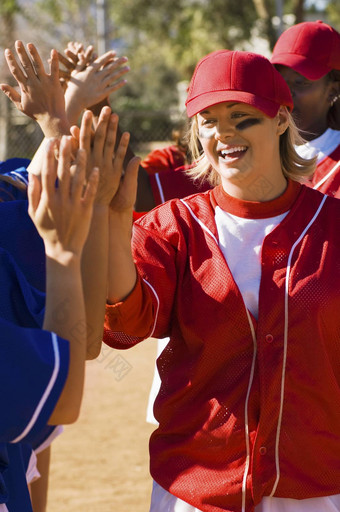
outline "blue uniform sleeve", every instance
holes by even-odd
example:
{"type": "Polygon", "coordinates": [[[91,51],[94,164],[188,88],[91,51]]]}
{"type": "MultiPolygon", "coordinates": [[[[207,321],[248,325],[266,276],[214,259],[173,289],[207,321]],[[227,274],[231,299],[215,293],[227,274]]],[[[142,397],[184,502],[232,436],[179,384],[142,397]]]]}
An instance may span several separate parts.
{"type": "Polygon", "coordinates": [[[30,446],[24,443],[12,444],[8,444],[0,443],[0,503],[5,503],[9,512],[33,512],[28,488],[26,478],[27,467],[32,450],[30,446]]]}
{"type": "Polygon", "coordinates": [[[25,158],[10,158],[8,159],[0,162],[0,174],[2,174],[13,171],[17,170],[19,168],[27,168],[32,160],[25,158]]]}
{"type": "Polygon", "coordinates": [[[16,200],[22,200],[27,199],[28,173],[26,166],[29,165],[30,160],[14,158],[0,163],[0,176],[3,176],[5,179],[0,179],[0,201],[4,202],[16,200]],[[7,181],[6,182],[6,177],[11,179],[7,181]]]}
{"type": "Polygon", "coordinates": [[[0,417],[0,442],[32,442],[46,425],[55,407],[64,386],[67,377],[69,361],[69,346],[67,341],[60,338],[54,334],[40,329],[24,328],[12,324],[0,319],[0,405],[2,413],[0,417]]]}
{"type": "Polygon", "coordinates": [[[31,440],[31,445],[36,454],[40,453],[42,451],[52,444],[55,438],[59,436],[63,431],[63,426],[57,425],[46,425],[41,431],[37,432],[35,436],[31,440]]]}
{"type": "Polygon", "coordinates": [[[45,255],[44,244],[28,214],[28,201],[19,201],[0,202],[0,218],[3,220],[0,223],[0,247],[7,251],[12,257],[24,275],[28,283],[41,291],[45,291],[45,255]]]}

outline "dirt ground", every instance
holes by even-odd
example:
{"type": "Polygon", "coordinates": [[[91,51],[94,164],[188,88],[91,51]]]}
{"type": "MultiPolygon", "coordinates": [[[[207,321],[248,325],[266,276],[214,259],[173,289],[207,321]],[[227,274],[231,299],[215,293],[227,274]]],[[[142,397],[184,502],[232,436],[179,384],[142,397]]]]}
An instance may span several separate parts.
{"type": "Polygon", "coordinates": [[[148,512],[151,488],[151,479],[149,472],[148,439],[155,426],[146,423],[145,418],[148,395],[152,380],[156,350],[156,340],[150,339],[127,351],[117,351],[104,347],[98,359],[87,363],[87,372],[84,397],[81,415],[77,424],[65,427],[65,432],[52,444],[52,456],[48,502],[48,512],[148,512]]]}

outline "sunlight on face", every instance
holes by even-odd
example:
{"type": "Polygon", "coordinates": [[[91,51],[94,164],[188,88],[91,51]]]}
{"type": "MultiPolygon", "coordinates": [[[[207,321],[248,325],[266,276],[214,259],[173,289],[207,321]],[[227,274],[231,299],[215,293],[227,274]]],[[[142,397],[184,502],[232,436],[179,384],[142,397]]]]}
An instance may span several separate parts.
{"type": "Polygon", "coordinates": [[[271,118],[267,116],[261,111],[247,104],[231,102],[223,102],[209,107],[197,114],[198,128],[198,136],[204,152],[210,164],[220,176],[223,188],[229,193],[235,194],[235,186],[243,196],[252,196],[255,180],[265,179],[274,186],[269,187],[275,192],[279,188],[286,184],[281,168],[279,148],[279,138],[288,124],[282,129],[282,123],[281,114],[271,118]]]}

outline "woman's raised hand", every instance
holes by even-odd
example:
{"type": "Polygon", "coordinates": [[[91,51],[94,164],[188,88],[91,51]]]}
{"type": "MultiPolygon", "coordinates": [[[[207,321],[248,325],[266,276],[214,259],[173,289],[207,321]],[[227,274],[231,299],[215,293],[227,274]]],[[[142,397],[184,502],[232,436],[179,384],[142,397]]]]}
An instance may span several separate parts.
{"type": "Polygon", "coordinates": [[[51,136],[55,132],[48,132],[55,129],[53,123],[63,123],[68,126],[65,109],[65,101],[62,87],[59,81],[59,69],[58,54],[56,50],[51,51],[50,67],[49,72],[45,71],[44,65],[39,53],[35,46],[31,43],[27,43],[27,51],[22,41],[15,41],[16,57],[10,49],[5,49],[5,57],[9,70],[19,86],[19,90],[7,84],[0,84],[0,88],[8,97],[12,101],[19,111],[36,120],[40,125],[47,137],[51,136]]]}
{"type": "Polygon", "coordinates": [[[126,131],[122,135],[118,144],[117,141],[118,116],[111,111],[110,107],[104,107],[101,111],[96,129],[93,131],[92,127],[93,115],[91,111],[86,111],[83,116],[79,134],[79,146],[86,151],[88,158],[88,172],[94,167],[100,168],[100,176],[96,199],[96,203],[110,206],[112,210],[121,211],[132,210],[136,199],[137,179],[138,169],[140,160],[137,156],[130,160],[125,172],[123,168],[124,161],[129,142],[129,135],[126,131]]]}
{"type": "Polygon", "coordinates": [[[45,244],[46,253],[49,257],[63,261],[70,256],[74,255],[80,257],[88,234],[92,215],[93,206],[99,180],[99,169],[93,169],[85,186],[86,174],[86,152],[82,149],[78,149],[75,161],[72,161],[71,137],[63,136],[60,142],[56,139],[50,140],[46,147],[41,174],[41,182],[36,176],[31,175],[28,189],[29,209],[29,214],[45,244]]]}

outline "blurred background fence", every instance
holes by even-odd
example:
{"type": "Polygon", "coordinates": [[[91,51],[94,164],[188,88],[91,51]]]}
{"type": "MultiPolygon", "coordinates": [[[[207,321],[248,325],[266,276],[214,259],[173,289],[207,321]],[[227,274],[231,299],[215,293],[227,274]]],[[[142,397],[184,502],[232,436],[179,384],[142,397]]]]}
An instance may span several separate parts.
{"type": "MultiPolygon", "coordinates": [[[[6,47],[13,48],[15,39],[34,42],[46,63],[52,47],[62,52],[68,41],[77,40],[85,45],[93,44],[100,55],[108,50],[116,50],[118,55],[127,55],[131,70],[127,76],[127,84],[121,89],[112,94],[113,110],[119,114],[121,129],[131,132],[131,143],[135,153],[143,157],[149,150],[170,143],[172,127],[183,117],[186,88],[196,63],[204,55],[219,48],[254,51],[269,56],[274,45],[281,32],[292,24],[308,20],[322,19],[340,30],[340,17],[339,0],[161,0],[124,0],[120,2],[113,0],[0,0],[0,83],[13,83],[2,53],[6,47]]],[[[42,139],[42,135],[36,123],[18,112],[0,91],[0,160],[13,157],[31,158],[42,139]]]]}
{"type": "MultiPolygon", "coordinates": [[[[22,114],[11,104],[7,98],[3,95],[0,100],[0,139],[0,162],[12,157],[31,158],[37,149],[42,140],[43,136],[39,126],[35,121],[22,114]]],[[[130,136],[131,146],[134,152],[139,156],[144,157],[151,150],[171,143],[171,133],[176,123],[173,117],[173,112],[164,110],[160,111],[151,111],[146,113],[142,111],[125,111],[120,114],[120,123],[122,131],[130,131],[130,136]]]]}

